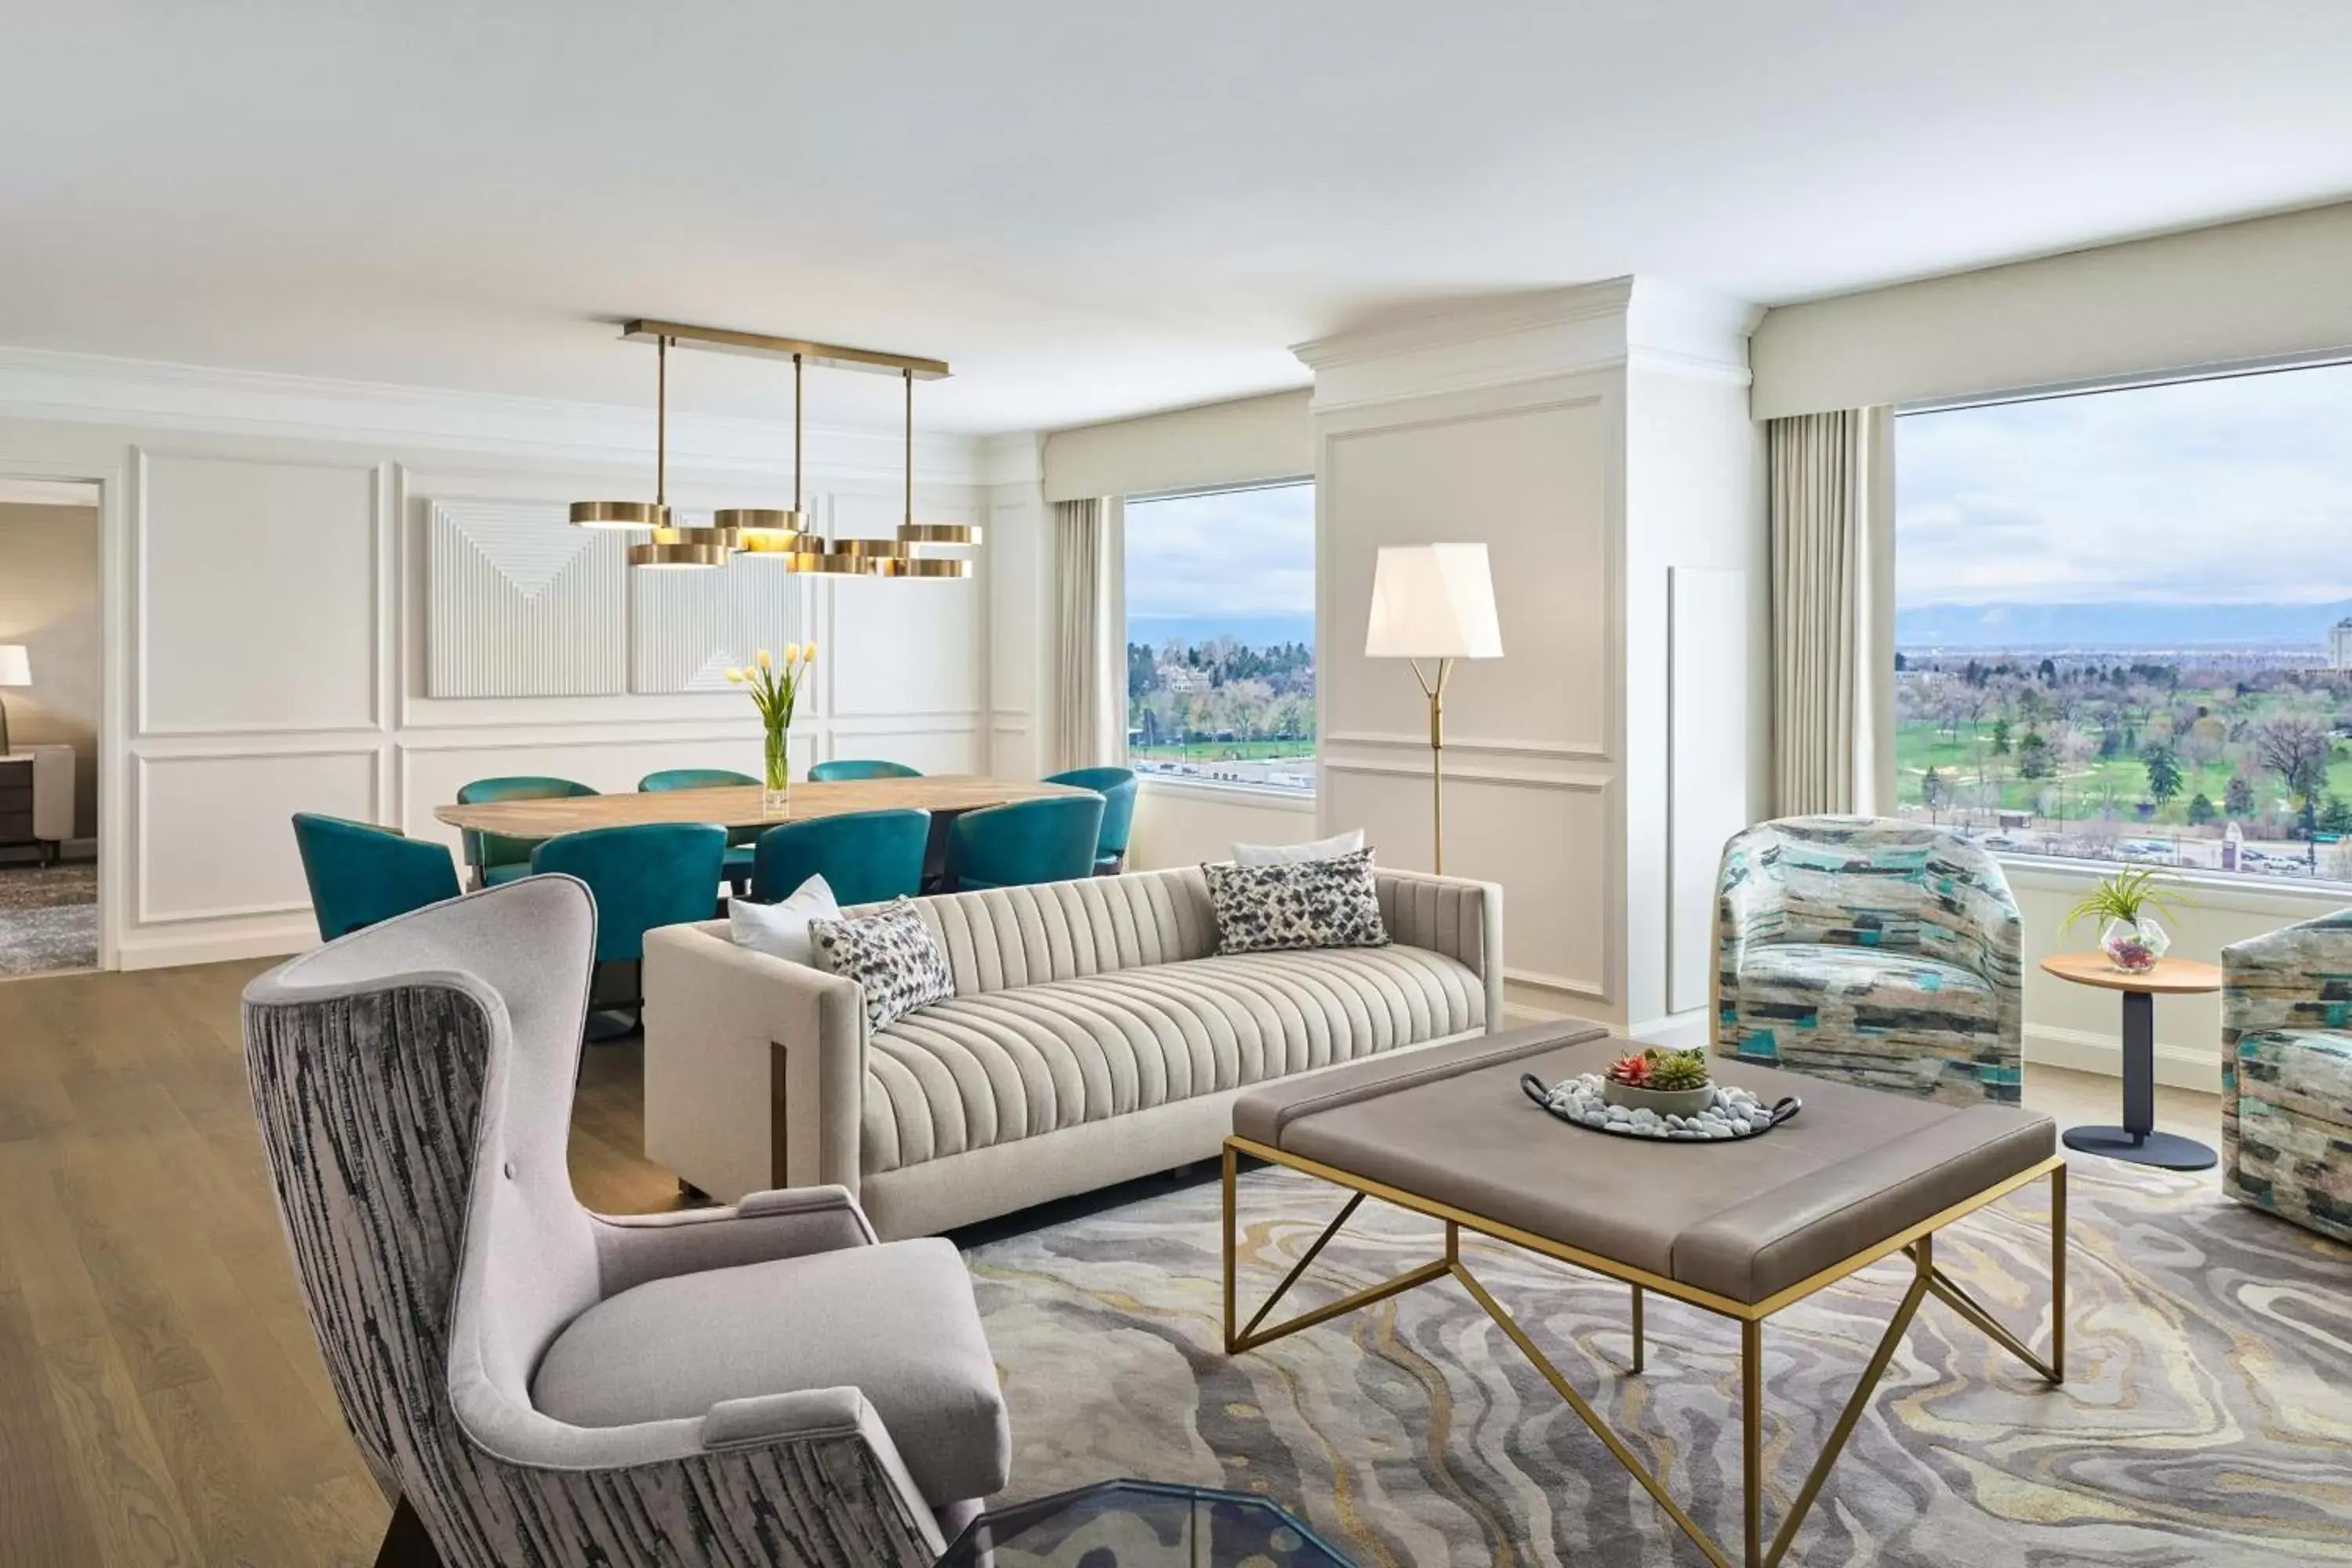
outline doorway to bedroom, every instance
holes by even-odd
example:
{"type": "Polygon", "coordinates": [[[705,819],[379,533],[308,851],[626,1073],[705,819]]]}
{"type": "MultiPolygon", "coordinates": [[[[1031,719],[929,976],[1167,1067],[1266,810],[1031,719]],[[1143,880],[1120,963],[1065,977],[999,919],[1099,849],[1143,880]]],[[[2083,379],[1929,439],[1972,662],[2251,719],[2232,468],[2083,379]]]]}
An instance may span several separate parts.
{"type": "Polygon", "coordinates": [[[98,763],[101,654],[100,489],[94,483],[0,479],[0,980],[92,969],[100,963],[98,763]]]}

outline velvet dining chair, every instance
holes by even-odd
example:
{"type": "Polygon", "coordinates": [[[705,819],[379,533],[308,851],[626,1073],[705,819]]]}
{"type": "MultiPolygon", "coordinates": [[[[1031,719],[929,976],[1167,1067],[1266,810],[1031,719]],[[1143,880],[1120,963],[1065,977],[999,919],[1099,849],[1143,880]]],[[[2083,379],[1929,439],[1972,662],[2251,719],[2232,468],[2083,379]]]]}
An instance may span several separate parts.
{"type": "Polygon", "coordinates": [[[454,862],[445,845],[406,837],[397,830],[319,814],[297,813],[291,819],[321,939],[329,941],[433,903],[459,897],[462,891],[454,862]]]}
{"type": "Polygon", "coordinates": [[[1129,844],[1138,790],[1137,774],[1129,768],[1108,766],[1072,770],[1048,776],[1044,782],[1091,789],[1104,797],[1105,808],[1097,845],[1094,868],[1097,875],[1114,875],[1121,871],[1129,844]]]}
{"type": "MultiPolygon", "coordinates": [[[[478,887],[493,885],[530,874],[532,851],[542,840],[467,830],[463,833],[464,856],[478,887]]],[[[552,776],[518,775],[476,780],[457,791],[457,804],[471,805],[519,800],[566,798],[595,795],[600,792],[585,784],[552,776]]]]}
{"type": "MultiPolygon", "coordinates": [[[[643,793],[740,786],[760,786],[760,779],[735,771],[717,768],[681,768],[657,771],[640,779],[636,789],[643,793]]],[[[762,830],[757,826],[728,828],[729,845],[725,860],[725,878],[736,896],[743,895],[751,881],[753,866],[752,847],[762,830]]]]}
{"type": "Polygon", "coordinates": [[[835,759],[815,763],[811,767],[808,776],[812,782],[838,782],[891,778],[911,778],[923,776],[919,770],[899,763],[870,759],[835,759]]]}
{"type": "MultiPolygon", "coordinates": [[[[644,824],[590,829],[547,839],[532,852],[531,872],[569,874],[587,885],[595,901],[595,961],[600,979],[617,974],[616,966],[628,965],[628,988],[614,1004],[634,1013],[642,1010],[641,967],[645,932],[655,928],[709,920],[724,862],[727,833],[718,826],[699,824],[644,824]]],[[[607,1037],[625,1031],[607,1028],[592,1033],[592,1037],[607,1037]]]]}
{"type": "Polygon", "coordinates": [[[1106,802],[1097,795],[1087,795],[1029,800],[968,811],[957,816],[949,829],[946,865],[946,887],[958,891],[1084,879],[1092,876],[1106,802]]]}
{"type": "Polygon", "coordinates": [[[845,814],[778,825],[761,833],[756,848],[751,896],[757,902],[778,902],[791,896],[811,875],[822,876],[841,906],[880,901],[920,893],[931,820],[929,812],[909,807],[845,814]]]}

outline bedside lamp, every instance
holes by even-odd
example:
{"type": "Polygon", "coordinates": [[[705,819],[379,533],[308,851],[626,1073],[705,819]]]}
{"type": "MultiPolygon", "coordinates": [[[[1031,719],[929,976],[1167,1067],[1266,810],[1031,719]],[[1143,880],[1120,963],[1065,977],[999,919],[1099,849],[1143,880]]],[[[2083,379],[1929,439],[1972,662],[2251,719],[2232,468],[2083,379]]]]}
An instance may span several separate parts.
{"type": "MultiPolygon", "coordinates": [[[[28,687],[32,684],[27,650],[24,645],[0,645],[0,687],[28,687]]],[[[0,702],[0,755],[7,754],[11,751],[5,702],[0,702]]]]}
{"type": "Polygon", "coordinates": [[[1381,548],[1378,552],[1365,650],[1367,658],[1406,658],[1428,701],[1433,757],[1433,870],[1443,874],[1443,697],[1455,659],[1500,658],[1503,653],[1492,589],[1487,547],[1482,543],[1440,543],[1381,548]],[[1424,674],[1421,660],[1433,660],[1433,671],[1424,674]]]}

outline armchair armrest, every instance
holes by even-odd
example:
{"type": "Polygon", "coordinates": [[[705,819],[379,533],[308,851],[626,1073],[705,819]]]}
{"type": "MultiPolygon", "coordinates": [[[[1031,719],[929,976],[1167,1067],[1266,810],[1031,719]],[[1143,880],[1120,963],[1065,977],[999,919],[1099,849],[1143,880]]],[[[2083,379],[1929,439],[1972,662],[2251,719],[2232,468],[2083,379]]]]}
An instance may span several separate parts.
{"type": "Polygon", "coordinates": [[[1501,1028],[1503,1018],[1503,889],[1499,884],[1417,872],[1375,868],[1376,890],[1383,922],[1393,941],[1453,957],[1481,977],[1486,994],[1486,1027],[1490,1034],[1501,1028]]]}
{"type": "Polygon", "coordinates": [[[2234,1044],[2242,1034],[2284,1029],[2352,1029],[2352,910],[2344,910],[2224,947],[2221,954],[2224,981],[2222,1007],[2225,1056],[2234,1058],[2234,1044]]]}
{"type": "Polygon", "coordinates": [[[776,1188],[837,1184],[855,1194],[858,1184],[866,1036],[861,988],[853,981],[733,944],[722,924],[659,928],[646,936],[642,981],[645,1004],[646,1149],[647,1156],[721,1199],[776,1188]]]}
{"type": "Polygon", "coordinates": [[[736,1205],[635,1216],[592,1215],[603,1296],[611,1296],[653,1279],[877,1243],[876,1233],[855,1200],[843,1186],[824,1186],[750,1194],[736,1205]]]}

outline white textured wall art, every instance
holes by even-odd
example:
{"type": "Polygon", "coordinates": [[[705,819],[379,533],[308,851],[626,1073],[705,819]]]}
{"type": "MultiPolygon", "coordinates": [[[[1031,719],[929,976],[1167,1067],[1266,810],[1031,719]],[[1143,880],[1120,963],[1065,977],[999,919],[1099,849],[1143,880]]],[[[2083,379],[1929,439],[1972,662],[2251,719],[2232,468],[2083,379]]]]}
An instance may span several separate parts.
{"type": "Polygon", "coordinates": [[[614,531],[572,527],[562,504],[436,499],[429,504],[427,529],[427,695],[436,698],[541,697],[615,695],[625,690],[625,537],[614,531]]]}
{"type": "Polygon", "coordinates": [[[784,572],[782,562],[740,558],[725,569],[702,571],[640,571],[629,574],[630,625],[630,690],[644,694],[727,690],[724,669],[748,661],[758,647],[773,648],[807,637],[804,600],[808,580],[784,572]]]}

